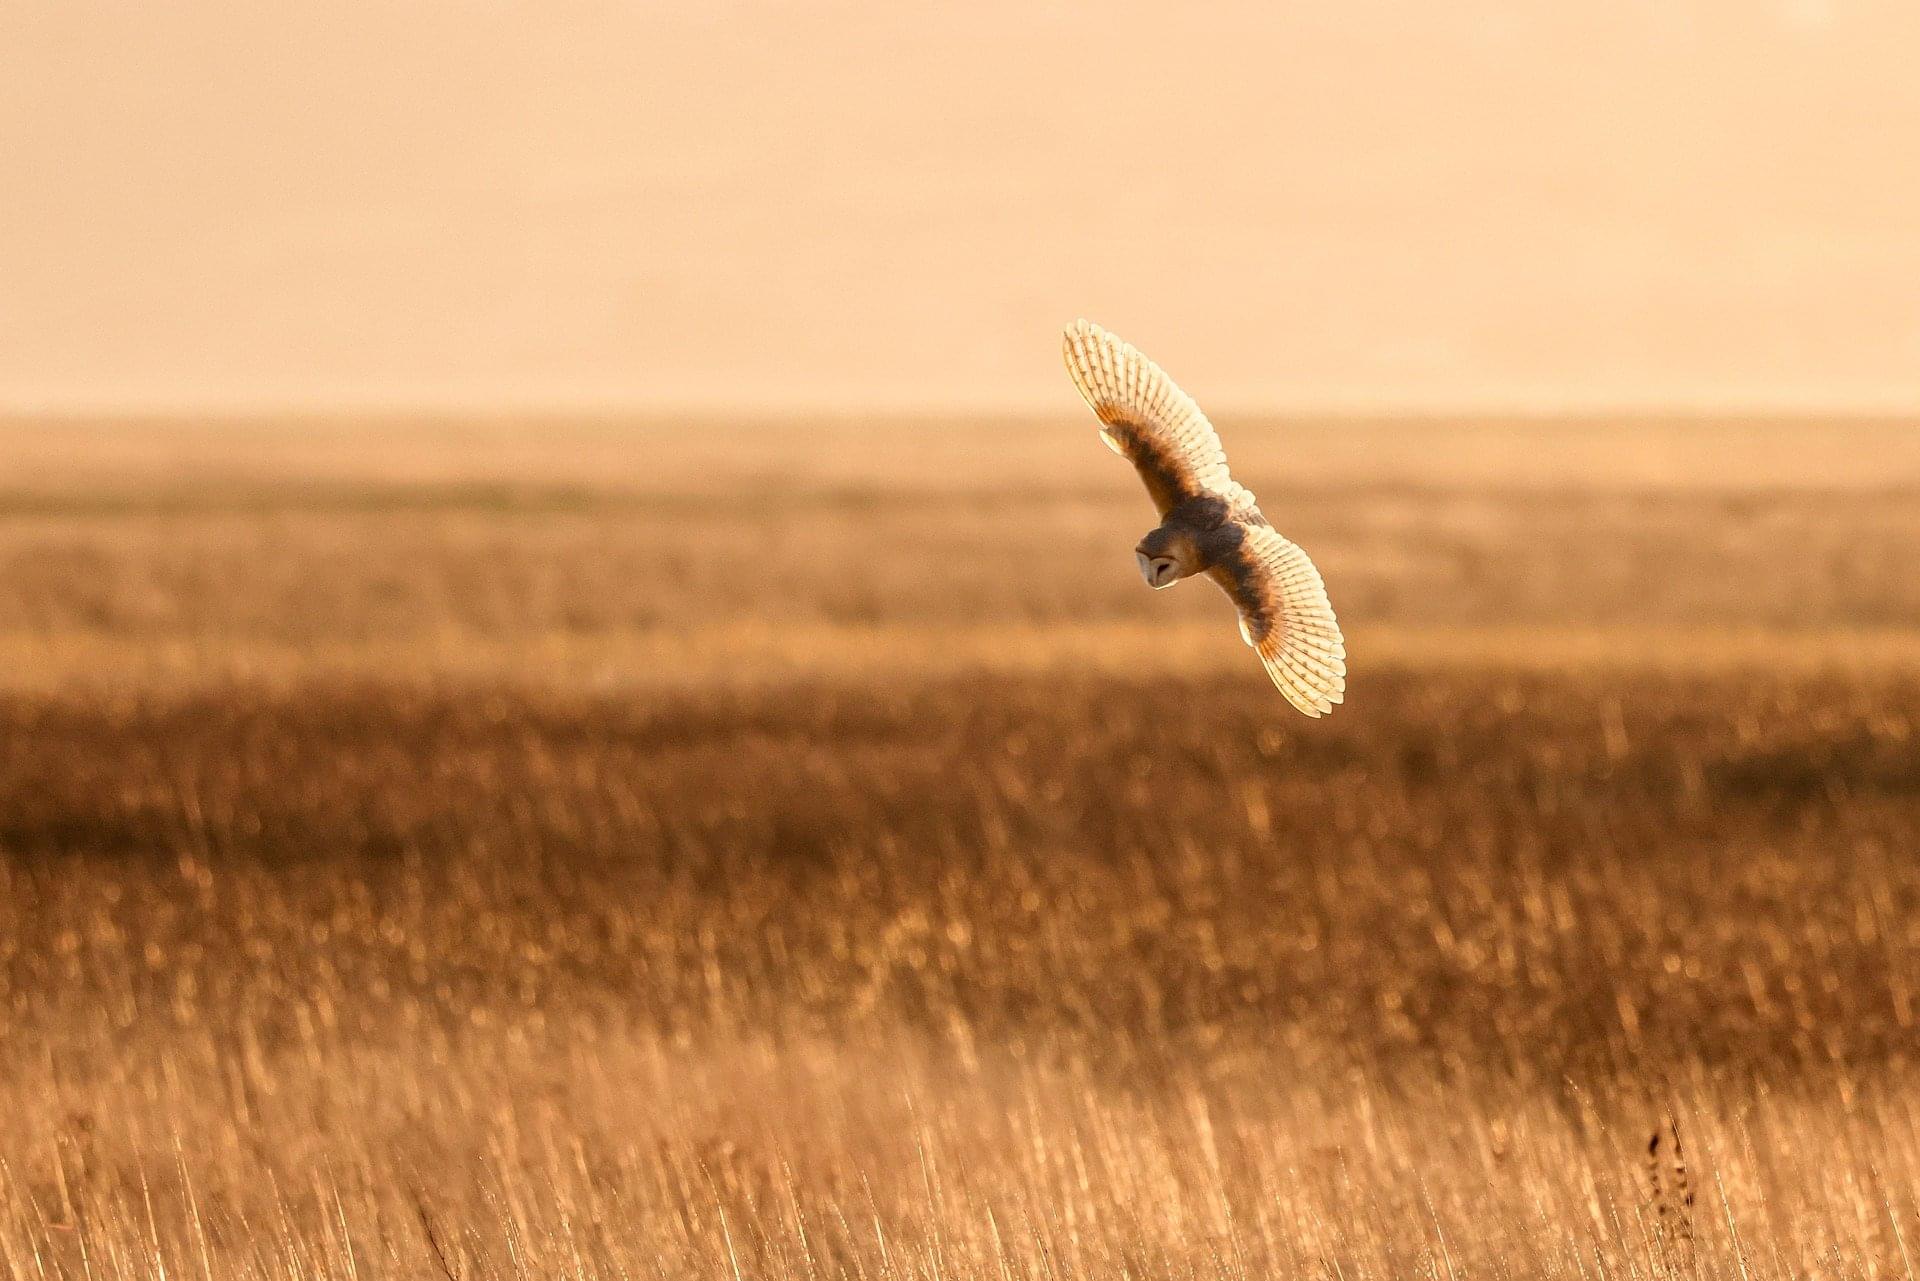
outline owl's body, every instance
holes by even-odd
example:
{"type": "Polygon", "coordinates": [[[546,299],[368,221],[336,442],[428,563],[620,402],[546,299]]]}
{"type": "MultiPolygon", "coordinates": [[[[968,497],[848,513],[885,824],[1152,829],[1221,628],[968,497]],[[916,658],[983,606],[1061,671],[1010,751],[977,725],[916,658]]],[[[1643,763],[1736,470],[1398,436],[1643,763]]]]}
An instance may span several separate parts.
{"type": "MultiPolygon", "coordinates": [[[[1198,497],[1182,501],[1166,513],[1160,525],[1147,533],[1136,547],[1136,554],[1150,562],[1162,558],[1172,559],[1179,571],[1172,582],[1229,562],[1246,540],[1244,526],[1269,524],[1251,500],[1236,505],[1218,497],[1198,497]]],[[[1149,585],[1164,586],[1156,583],[1148,576],[1149,585]]]]}
{"type": "Polygon", "coordinates": [[[1205,572],[1238,606],[1242,636],[1256,650],[1275,685],[1294,707],[1311,716],[1323,715],[1344,698],[1345,646],[1318,572],[1300,549],[1273,530],[1251,493],[1230,476],[1218,435],[1195,404],[1154,364],[1129,344],[1083,319],[1065,331],[1065,359],[1071,377],[1103,425],[1102,438],[1135,466],[1163,520],[1135,546],[1142,578],[1156,590],[1205,572]]]}

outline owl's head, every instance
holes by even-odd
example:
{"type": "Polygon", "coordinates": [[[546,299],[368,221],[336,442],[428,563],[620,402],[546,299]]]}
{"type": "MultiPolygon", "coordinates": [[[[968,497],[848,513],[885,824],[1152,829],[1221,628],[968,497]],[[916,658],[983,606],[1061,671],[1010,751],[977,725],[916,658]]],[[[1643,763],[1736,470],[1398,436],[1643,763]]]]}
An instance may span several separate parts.
{"type": "Polygon", "coordinates": [[[1163,589],[1197,571],[1198,556],[1190,537],[1183,532],[1160,527],[1147,534],[1136,547],[1136,560],[1144,581],[1153,589],[1163,589]]]}
{"type": "Polygon", "coordinates": [[[1147,585],[1157,590],[1170,586],[1180,578],[1177,563],[1170,557],[1148,557],[1145,553],[1135,552],[1141,574],[1147,585]]]}

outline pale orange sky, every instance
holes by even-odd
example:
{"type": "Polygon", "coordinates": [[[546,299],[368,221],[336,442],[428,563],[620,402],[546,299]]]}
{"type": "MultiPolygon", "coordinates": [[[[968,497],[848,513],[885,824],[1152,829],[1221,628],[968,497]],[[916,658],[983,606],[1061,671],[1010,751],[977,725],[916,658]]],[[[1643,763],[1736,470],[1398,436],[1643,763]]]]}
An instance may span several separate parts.
{"type": "Polygon", "coordinates": [[[316,0],[12,0],[0,5],[0,408],[17,410],[528,409],[1063,409],[1073,402],[1057,362],[1057,326],[1082,313],[1135,338],[1210,405],[1243,408],[1920,407],[1920,7],[1911,0],[1637,0],[1135,4],[630,3],[316,0]]]}

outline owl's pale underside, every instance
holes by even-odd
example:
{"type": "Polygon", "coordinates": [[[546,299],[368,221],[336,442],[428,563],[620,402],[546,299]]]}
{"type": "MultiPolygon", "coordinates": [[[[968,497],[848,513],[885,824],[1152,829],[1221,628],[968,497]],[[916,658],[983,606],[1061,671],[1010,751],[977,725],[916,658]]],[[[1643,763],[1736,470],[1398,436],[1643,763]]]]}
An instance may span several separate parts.
{"type": "Polygon", "coordinates": [[[1063,357],[1072,379],[1103,426],[1101,437],[1136,468],[1163,521],[1137,544],[1136,557],[1144,580],[1156,590],[1203,572],[1223,589],[1239,611],[1241,635],[1256,651],[1274,684],[1293,706],[1310,717],[1324,715],[1343,699],[1346,671],[1344,642],[1320,575],[1304,552],[1273,529],[1250,492],[1231,477],[1219,436],[1193,400],[1136,348],[1089,321],[1079,319],[1065,330],[1063,357]]]}

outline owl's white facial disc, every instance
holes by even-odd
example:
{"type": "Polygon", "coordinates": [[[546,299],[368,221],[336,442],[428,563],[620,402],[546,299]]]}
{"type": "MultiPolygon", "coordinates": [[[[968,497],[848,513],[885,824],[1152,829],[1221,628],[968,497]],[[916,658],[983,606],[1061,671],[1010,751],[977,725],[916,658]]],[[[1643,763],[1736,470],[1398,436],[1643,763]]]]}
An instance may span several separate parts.
{"type": "Polygon", "coordinates": [[[1136,552],[1136,557],[1141,574],[1147,585],[1157,590],[1171,586],[1178,578],[1178,567],[1171,557],[1149,557],[1143,553],[1136,552]]]}

